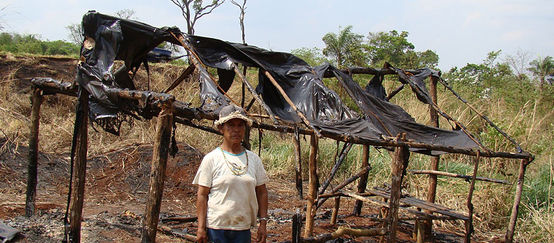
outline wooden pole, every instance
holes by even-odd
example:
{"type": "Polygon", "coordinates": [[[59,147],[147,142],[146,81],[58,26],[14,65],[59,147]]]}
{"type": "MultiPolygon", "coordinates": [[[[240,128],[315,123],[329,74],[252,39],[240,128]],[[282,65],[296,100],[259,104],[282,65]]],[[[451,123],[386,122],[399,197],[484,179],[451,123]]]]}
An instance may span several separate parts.
{"type": "MultiPolygon", "coordinates": [[[[441,171],[427,170],[410,170],[408,171],[414,174],[426,174],[438,176],[446,176],[456,178],[460,178],[469,181],[472,179],[472,176],[464,175],[441,171]]],[[[496,183],[503,184],[507,185],[511,183],[505,180],[494,179],[482,177],[476,177],[475,179],[478,181],[482,181],[496,183]]]]}
{"type": "Polygon", "coordinates": [[[388,231],[389,233],[388,237],[387,242],[390,243],[396,242],[396,233],[398,226],[398,215],[399,207],[401,196],[401,188],[404,171],[406,168],[407,163],[409,159],[409,148],[406,146],[402,146],[400,147],[396,147],[394,153],[394,157],[391,170],[391,191],[389,205],[389,209],[388,220],[389,224],[388,231]]]}
{"type": "Polygon", "coordinates": [[[38,177],[37,173],[38,157],[39,132],[40,116],[40,107],[43,99],[41,90],[37,88],[33,88],[33,93],[31,99],[32,106],[31,119],[31,127],[29,143],[29,151],[28,172],[27,183],[26,200],[25,213],[26,217],[30,217],[34,215],[35,211],[36,191],[38,177]]]}
{"type": "Polygon", "coordinates": [[[466,204],[468,208],[468,220],[466,220],[465,225],[465,243],[470,243],[471,241],[471,235],[473,231],[473,211],[474,209],[472,201],[473,191],[474,191],[477,172],[480,158],[477,155],[474,160],[474,168],[472,177],[468,194],[467,198],[467,202],[466,204]]]}
{"type": "Polygon", "coordinates": [[[285,100],[297,114],[301,119],[308,127],[312,128],[314,133],[319,137],[321,137],[321,135],[317,129],[311,125],[311,124],[304,114],[300,111],[288,96],[281,86],[278,83],[274,78],[268,71],[264,70],[264,74],[267,76],[270,81],[278,90],[285,100]]]}
{"type": "MultiPolygon", "coordinates": [[[[367,183],[369,171],[368,171],[361,176],[359,181],[358,183],[357,192],[360,193],[364,193],[367,186],[367,183]]],[[[362,167],[363,168],[368,167],[369,165],[369,146],[367,145],[363,145],[362,167]]],[[[363,203],[363,201],[359,200],[355,200],[355,205],[353,209],[353,214],[357,216],[360,216],[363,203]]]]}
{"type": "MultiPolygon", "coordinates": [[[[478,150],[439,145],[434,145],[416,142],[396,141],[389,139],[369,139],[330,131],[320,130],[321,136],[348,143],[363,144],[374,146],[388,147],[407,146],[414,148],[441,151],[449,153],[463,154],[476,156],[478,150]]],[[[184,103],[175,100],[174,107],[176,116],[185,117],[190,120],[195,119],[199,120],[203,119],[216,120],[218,115],[212,113],[199,111],[198,109],[190,108],[184,103]]],[[[33,79],[31,82],[44,90],[55,93],[60,93],[72,96],[76,96],[76,89],[66,82],[60,83],[53,82],[43,79],[33,79]]],[[[517,159],[525,159],[532,160],[534,156],[527,152],[516,153],[510,152],[497,152],[486,150],[479,150],[480,157],[495,157],[517,159]]],[[[286,125],[273,125],[261,123],[254,123],[253,127],[274,131],[292,133],[296,129],[292,126],[286,125]]],[[[132,97],[133,94],[119,89],[122,92],[110,92],[112,91],[119,90],[115,88],[111,88],[107,90],[111,95],[115,95],[124,99],[133,99],[135,100],[146,97],[147,94],[156,94],[152,92],[140,91],[134,91],[135,94],[141,94],[140,97],[132,97]]],[[[300,134],[310,135],[314,134],[314,130],[301,128],[299,130],[300,134]]],[[[160,97],[152,96],[151,98],[155,100],[162,100],[166,97],[160,97]]]]}
{"type": "Polygon", "coordinates": [[[317,198],[317,159],[318,143],[318,139],[316,135],[312,135],[310,138],[310,145],[311,147],[309,161],[309,184],[308,195],[306,201],[307,205],[306,212],[306,225],[304,233],[304,237],[311,237],[313,233],[314,220],[316,209],[315,203],[317,198]]]}
{"type": "MultiPolygon", "coordinates": [[[[365,166],[367,167],[363,168],[356,174],[347,179],[335,187],[331,190],[331,194],[335,193],[339,191],[351,183],[359,178],[364,174],[365,174],[370,170],[370,166],[365,166]]],[[[323,205],[323,203],[329,198],[327,197],[319,197],[318,195],[317,208],[318,208],[323,205]]]]}
{"type": "Polygon", "coordinates": [[[79,98],[79,102],[81,115],[80,123],[77,128],[77,133],[73,136],[76,136],[75,158],[73,166],[72,185],[70,205],[69,204],[70,212],[70,225],[69,234],[70,242],[75,243],[80,242],[80,236],[82,216],[82,211],[84,199],[86,169],[88,138],[88,116],[89,112],[88,97],[88,92],[82,88],[79,98]]]}
{"type": "Polygon", "coordinates": [[[340,205],[340,196],[338,196],[334,198],[335,204],[334,202],[334,207],[332,213],[330,223],[332,225],[336,225],[337,218],[339,213],[340,205]]]}
{"type": "Polygon", "coordinates": [[[147,201],[146,210],[143,221],[142,232],[142,242],[145,243],[155,242],[162,197],[164,187],[165,173],[168,155],[169,145],[173,123],[173,117],[172,102],[166,102],[162,107],[162,109],[158,117],[153,155],[150,176],[150,187],[147,201]]]}
{"type": "Polygon", "coordinates": [[[513,242],[513,237],[517,220],[519,207],[523,188],[524,182],[524,177],[527,165],[530,163],[530,159],[522,159],[520,164],[517,184],[516,191],[514,198],[514,203],[513,205],[509,223],[508,229],[505,236],[505,242],[509,243],[513,242]]]}
{"type": "MultiPolygon", "coordinates": [[[[428,182],[428,186],[427,201],[431,203],[435,203],[436,198],[437,176],[433,174],[429,174],[428,182]]],[[[437,83],[438,81],[436,77],[430,76],[430,94],[433,102],[438,105],[437,88],[437,83]]],[[[423,239],[432,237],[432,229],[433,223],[431,218],[422,222],[423,224],[425,235],[424,237],[418,236],[418,238],[423,238],[423,239]]],[[[431,105],[429,105],[430,118],[430,122],[433,127],[439,127],[439,116],[435,108],[431,105]]],[[[439,170],[440,156],[431,156],[430,161],[430,170],[437,171],[439,170]]],[[[427,210],[424,212],[432,214],[433,213],[427,210]]]]}
{"type": "Polygon", "coordinates": [[[301,214],[299,209],[296,209],[296,213],[293,215],[292,222],[292,243],[300,243],[301,241],[301,234],[302,218],[302,214],[301,214]]]}
{"type": "Polygon", "coordinates": [[[303,197],[303,192],[302,171],[301,150],[301,148],[300,139],[298,131],[298,129],[297,128],[293,136],[293,142],[295,150],[295,157],[296,161],[295,174],[296,187],[298,194],[299,198],[302,199],[303,197]]]}
{"type": "Polygon", "coordinates": [[[278,124],[275,115],[271,110],[269,106],[263,102],[262,98],[257,94],[254,88],[250,84],[244,75],[243,75],[235,64],[232,64],[234,71],[239,77],[243,84],[247,85],[246,86],[249,90],[252,95],[264,109],[268,114],[272,120],[275,124],[278,124]]]}

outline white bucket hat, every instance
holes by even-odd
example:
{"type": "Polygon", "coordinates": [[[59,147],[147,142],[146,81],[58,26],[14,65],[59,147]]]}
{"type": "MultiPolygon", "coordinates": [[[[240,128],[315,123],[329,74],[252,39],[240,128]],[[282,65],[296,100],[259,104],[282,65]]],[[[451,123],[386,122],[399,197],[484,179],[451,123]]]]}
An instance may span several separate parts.
{"type": "Polygon", "coordinates": [[[249,126],[251,126],[253,122],[252,119],[248,118],[243,108],[240,107],[233,104],[231,104],[222,108],[219,113],[219,119],[213,123],[217,126],[221,125],[230,120],[235,118],[244,120],[247,124],[249,126]]]}

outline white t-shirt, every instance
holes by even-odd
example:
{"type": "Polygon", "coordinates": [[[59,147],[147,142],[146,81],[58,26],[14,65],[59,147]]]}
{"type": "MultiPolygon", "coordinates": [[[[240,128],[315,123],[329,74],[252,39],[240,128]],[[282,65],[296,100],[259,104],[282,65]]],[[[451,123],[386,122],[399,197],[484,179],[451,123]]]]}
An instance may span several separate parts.
{"type": "Polygon", "coordinates": [[[255,191],[255,187],[267,183],[268,179],[267,175],[260,158],[254,153],[248,150],[239,154],[233,154],[223,150],[218,147],[209,153],[204,157],[193,181],[193,184],[211,188],[208,197],[207,220],[207,227],[214,229],[241,230],[246,230],[255,225],[258,211],[258,205],[255,191]],[[248,157],[248,167],[246,173],[242,175],[236,175],[232,173],[228,163],[235,163],[242,166],[246,166],[247,162],[248,157]]]}

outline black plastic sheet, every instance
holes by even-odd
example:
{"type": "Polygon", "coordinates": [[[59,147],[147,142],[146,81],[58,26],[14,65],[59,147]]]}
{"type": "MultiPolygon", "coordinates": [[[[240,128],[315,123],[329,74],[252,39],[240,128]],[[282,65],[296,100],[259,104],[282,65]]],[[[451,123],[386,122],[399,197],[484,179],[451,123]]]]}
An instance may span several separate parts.
{"type": "MultiPolygon", "coordinates": [[[[216,112],[223,106],[232,102],[223,93],[229,89],[236,78],[233,70],[237,64],[259,68],[257,92],[273,114],[288,122],[301,123],[302,120],[267,76],[266,71],[274,78],[296,108],[305,115],[312,126],[327,132],[378,141],[395,137],[401,133],[406,133],[408,139],[425,144],[447,146],[466,149],[478,147],[476,143],[460,130],[446,130],[423,125],[418,123],[402,108],[385,100],[386,94],[382,84],[383,76],[375,76],[363,90],[349,75],[327,64],[313,68],[301,59],[289,53],[269,51],[258,47],[228,42],[212,38],[185,35],[185,40],[202,63],[217,70],[219,78],[216,84],[204,67],[195,67],[200,85],[201,110],[208,112],[216,112]],[[335,77],[362,112],[358,114],[346,106],[337,93],[324,85],[323,77],[331,74],[335,77]]],[[[140,113],[140,107],[132,102],[125,103],[107,95],[104,89],[108,87],[131,88],[137,87],[127,73],[131,70],[135,71],[145,60],[146,54],[163,41],[167,41],[179,44],[171,34],[182,34],[177,28],[157,28],[134,21],[124,20],[90,11],[82,18],[85,35],[93,38],[96,44],[91,50],[83,49],[82,53],[87,61],[79,65],[78,83],[85,88],[102,108],[92,112],[97,117],[114,117],[123,108],[140,113]],[[112,66],[115,59],[124,61],[125,65],[112,74],[112,66]]],[[[389,66],[388,68],[398,74],[399,81],[409,85],[420,101],[430,104],[431,100],[424,82],[429,76],[439,76],[438,72],[430,69],[421,69],[411,72],[389,66]]],[[[413,151],[430,154],[437,154],[441,152],[421,149],[413,151]]]]}

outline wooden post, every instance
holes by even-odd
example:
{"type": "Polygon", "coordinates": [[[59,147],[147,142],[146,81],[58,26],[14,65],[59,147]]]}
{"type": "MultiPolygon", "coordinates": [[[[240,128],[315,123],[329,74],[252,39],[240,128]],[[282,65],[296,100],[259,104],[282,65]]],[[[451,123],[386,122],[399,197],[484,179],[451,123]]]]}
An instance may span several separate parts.
{"type": "Polygon", "coordinates": [[[331,217],[331,225],[336,225],[336,223],[340,207],[340,196],[338,196],[334,198],[335,203],[334,206],[331,217]]]}
{"type": "Polygon", "coordinates": [[[301,232],[302,220],[302,216],[299,209],[296,209],[296,213],[293,215],[292,222],[292,243],[300,243],[301,241],[301,232]]]}
{"type": "Polygon", "coordinates": [[[317,196],[317,159],[318,143],[318,139],[315,134],[310,136],[310,143],[311,147],[309,161],[309,186],[308,195],[306,200],[307,204],[306,213],[306,225],[304,233],[304,237],[311,237],[313,233],[314,220],[316,209],[315,203],[317,196]]]}
{"type": "MultiPolygon", "coordinates": [[[[357,193],[364,193],[367,185],[367,183],[369,171],[368,172],[362,175],[359,180],[357,189],[358,189],[357,193]]],[[[363,168],[369,166],[369,145],[363,145],[362,167],[363,168]]],[[[355,205],[353,209],[353,214],[357,216],[360,216],[363,203],[361,200],[356,200],[355,205]]]]}
{"type": "Polygon", "coordinates": [[[142,232],[142,242],[145,243],[155,242],[162,197],[164,187],[165,173],[168,155],[169,145],[173,123],[173,119],[172,102],[167,102],[163,104],[162,109],[158,117],[153,155],[150,176],[150,187],[147,201],[146,210],[143,221],[142,232]]]}
{"type": "MultiPolygon", "coordinates": [[[[435,203],[436,197],[437,175],[431,174],[429,175],[428,186],[427,201],[431,203],[435,203]]],[[[438,105],[437,90],[437,83],[438,81],[436,77],[430,76],[430,94],[433,102],[438,105]]],[[[424,227],[425,236],[420,238],[424,239],[423,240],[432,238],[432,228],[433,224],[432,219],[429,219],[419,223],[423,223],[424,227]]],[[[436,110],[432,105],[429,105],[430,117],[430,121],[431,125],[435,127],[439,127],[439,116],[436,110]]],[[[432,156],[430,160],[430,170],[437,171],[439,170],[440,156],[432,156]]],[[[426,213],[432,214],[432,212],[425,210],[426,213]]]]}
{"type": "Polygon", "coordinates": [[[473,212],[474,208],[472,202],[472,198],[475,185],[476,177],[479,163],[480,157],[481,156],[477,155],[474,160],[474,168],[472,177],[468,194],[467,198],[467,202],[466,204],[468,208],[468,219],[465,223],[465,243],[470,243],[471,241],[471,235],[473,231],[473,212]]]}
{"type": "Polygon", "coordinates": [[[295,131],[293,137],[293,142],[295,150],[295,156],[296,162],[295,173],[296,187],[298,194],[299,198],[302,199],[303,197],[303,192],[302,171],[301,151],[300,140],[298,129],[295,129],[295,131]]]}
{"type": "Polygon", "coordinates": [[[25,213],[26,217],[30,217],[34,215],[35,211],[36,192],[36,188],[38,179],[37,173],[38,155],[39,133],[40,115],[40,107],[43,99],[41,90],[37,88],[33,88],[33,93],[31,99],[32,106],[31,121],[31,127],[29,143],[29,151],[28,172],[27,183],[26,200],[25,213]]]}
{"type": "Polygon", "coordinates": [[[75,157],[73,166],[72,185],[70,205],[70,218],[69,216],[70,223],[69,236],[70,242],[75,243],[80,242],[80,236],[82,216],[82,210],[84,199],[87,154],[88,138],[88,116],[89,110],[88,99],[88,93],[85,89],[80,89],[81,95],[80,93],[79,100],[80,112],[77,112],[77,116],[80,113],[80,124],[74,124],[80,126],[76,128],[76,134],[73,135],[76,136],[75,157]]]}
{"type": "Polygon", "coordinates": [[[396,233],[398,225],[398,215],[399,207],[401,196],[401,188],[404,171],[406,167],[409,157],[409,150],[407,146],[401,146],[395,148],[393,161],[391,171],[391,192],[389,204],[388,223],[389,221],[389,234],[387,242],[390,243],[396,242],[396,233]]]}
{"type": "Polygon", "coordinates": [[[517,183],[516,192],[514,198],[514,203],[513,205],[509,223],[508,229],[505,236],[505,242],[509,243],[513,242],[513,237],[517,221],[519,206],[521,198],[524,182],[524,177],[527,165],[530,163],[530,159],[522,159],[521,163],[520,163],[518,179],[517,183]]]}

